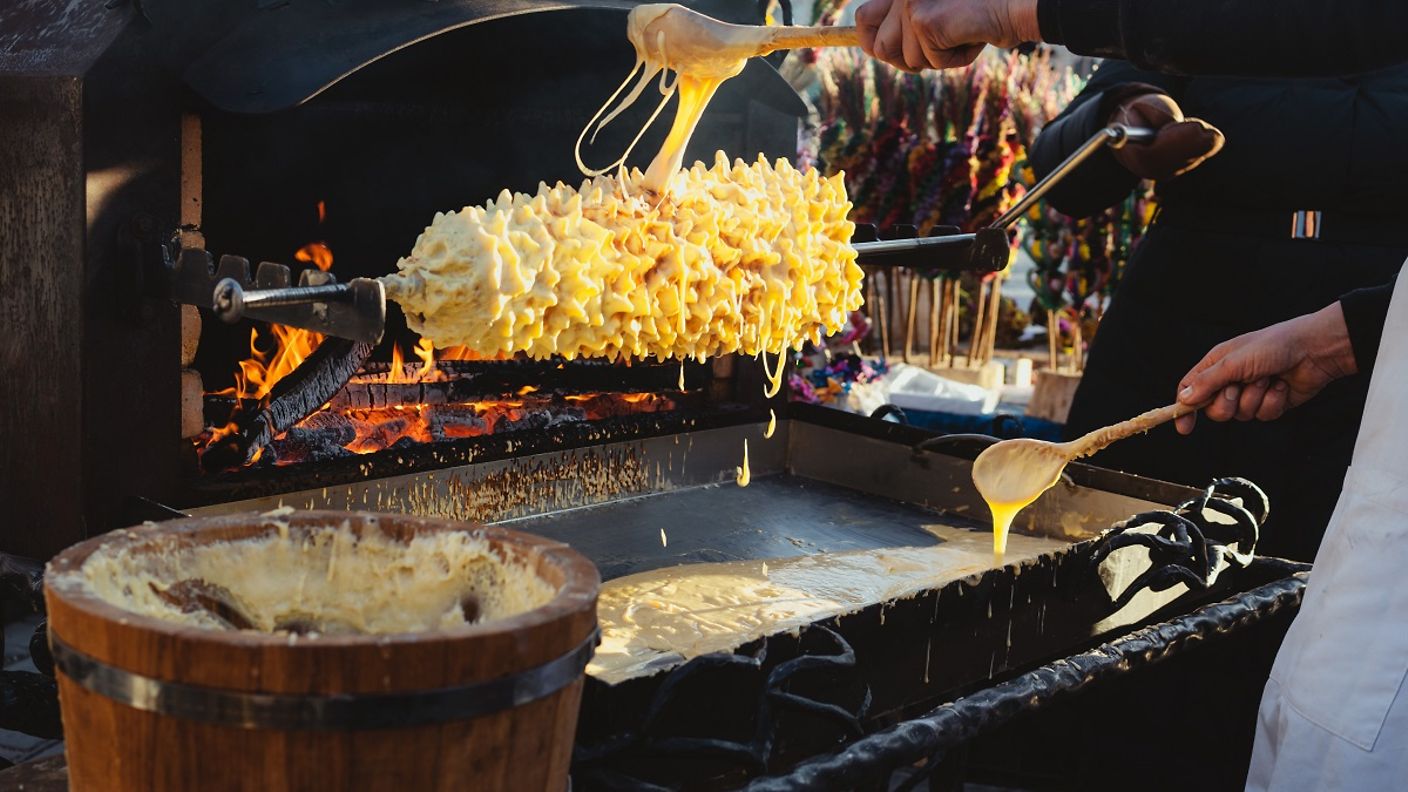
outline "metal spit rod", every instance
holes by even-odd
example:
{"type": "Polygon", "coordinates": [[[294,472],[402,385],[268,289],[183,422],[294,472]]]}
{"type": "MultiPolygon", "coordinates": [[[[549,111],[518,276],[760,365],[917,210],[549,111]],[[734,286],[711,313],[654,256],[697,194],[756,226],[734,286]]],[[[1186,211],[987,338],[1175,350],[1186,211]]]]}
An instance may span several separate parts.
{"type": "MultiPolygon", "coordinates": [[[[967,271],[979,273],[995,272],[1005,268],[1011,255],[1007,230],[1053,187],[1099,150],[1106,147],[1118,149],[1132,142],[1145,143],[1155,138],[1156,130],[1112,124],[1096,134],[1035,185],[1012,207],[988,227],[973,233],[958,233],[938,236],[855,242],[859,263],[871,266],[902,266],[922,271],[967,271]]],[[[238,278],[225,277],[216,283],[209,304],[217,316],[231,324],[245,317],[247,311],[309,304],[354,302],[356,294],[350,283],[336,283],[247,290],[238,278]]],[[[314,316],[311,323],[297,325],[326,332],[314,316]]],[[[379,281],[371,280],[377,290],[382,289],[379,281]]]]}
{"type": "Polygon", "coordinates": [[[318,302],[346,302],[352,299],[351,284],[337,283],[315,286],[302,286],[246,291],[235,278],[224,278],[216,284],[212,297],[212,311],[225,322],[234,323],[243,317],[247,309],[280,307],[318,302]]]}
{"type": "Polygon", "coordinates": [[[168,265],[171,272],[170,296],[177,302],[207,308],[228,323],[244,317],[311,330],[327,335],[375,344],[384,332],[385,296],[383,284],[375,279],[357,278],[345,283],[336,283],[332,274],[310,269],[301,273],[296,286],[288,266],[263,261],[252,278],[248,260],[235,256],[222,256],[217,266],[206,250],[186,247],[168,265]]]}

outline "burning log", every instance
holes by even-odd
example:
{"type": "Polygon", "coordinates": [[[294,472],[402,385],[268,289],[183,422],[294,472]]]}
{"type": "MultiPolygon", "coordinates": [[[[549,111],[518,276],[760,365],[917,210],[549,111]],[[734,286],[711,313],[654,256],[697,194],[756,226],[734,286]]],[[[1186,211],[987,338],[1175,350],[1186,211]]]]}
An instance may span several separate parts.
{"type": "Polygon", "coordinates": [[[319,410],[300,422],[270,446],[279,462],[318,460],[324,460],[346,456],[352,453],[345,447],[355,441],[358,435],[357,427],[352,419],[339,412],[319,410]]]}
{"type": "Polygon", "coordinates": [[[488,422],[471,406],[449,405],[429,408],[427,412],[432,436],[437,440],[443,440],[470,437],[486,434],[491,430],[488,422]]]}
{"type": "Polygon", "coordinates": [[[495,425],[495,432],[538,431],[560,422],[555,420],[551,412],[545,410],[528,412],[514,411],[503,416],[495,425]]]}
{"type": "Polygon", "coordinates": [[[314,433],[322,434],[340,445],[344,445],[353,441],[357,434],[357,428],[351,418],[341,413],[329,410],[323,410],[314,413],[289,430],[287,435],[290,439],[299,438],[314,433]]]}
{"type": "Polygon", "coordinates": [[[366,446],[373,450],[379,450],[393,447],[402,440],[410,436],[418,427],[416,421],[407,416],[398,416],[387,420],[371,423],[365,423],[365,432],[359,440],[361,444],[366,446]]]}
{"type": "Polygon", "coordinates": [[[328,401],[342,388],[370,357],[374,346],[367,343],[331,337],[324,340],[300,366],[274,386],[267,405],[257,411],[236,416],[232,432],[212,442],[201,455],[201,465],[208,472],[252,462],[261,450],[276,436],[289,429],[328,401]]]}

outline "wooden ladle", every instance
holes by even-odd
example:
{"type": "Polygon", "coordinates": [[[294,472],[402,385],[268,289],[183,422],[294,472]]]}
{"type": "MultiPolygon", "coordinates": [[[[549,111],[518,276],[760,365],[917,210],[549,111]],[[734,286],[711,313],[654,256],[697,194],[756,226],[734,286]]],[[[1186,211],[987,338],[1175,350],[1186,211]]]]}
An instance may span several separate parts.
{"type": "Polygon", "coordinates": [[[785,49],[832,46],[859,46],[858,32],[854,26],[754,26],[726,23],[677,4],[644,4],[632,10],[628,31],[634,43],[662,63],[672,68],[685,64],[694,74],[737,73],[738,65],[749,58],[785,49]]]}
{"type": "Polygon", "coordinates": [[[1001,441],[985,449],[975,460],[971,471],[974,484],[993,512],[995,547],[998,553],[1004,552],[1007,529],[1016,513],[1034,501],[1058,481],[1065,466],[1070,462],[1094,453],[1119,440],[1144,432],[1202,407],[1174,404],[1146,412],[1131,419],[1093,431],[1077,439],[1061,443],[1022,438],[1001,441]]]}

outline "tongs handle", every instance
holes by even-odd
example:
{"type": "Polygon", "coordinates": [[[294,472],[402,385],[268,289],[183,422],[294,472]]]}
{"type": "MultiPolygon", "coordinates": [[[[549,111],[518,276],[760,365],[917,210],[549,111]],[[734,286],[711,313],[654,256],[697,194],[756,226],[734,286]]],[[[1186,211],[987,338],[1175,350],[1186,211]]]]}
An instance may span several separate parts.
{"type": "Polygon", "coordinates": [[[902,266],[918,271],[934,273],[966,271],[981,274],[1002,271],[1010,260],[1010,241],[1007,230],[1053,187],[1102,147],[1119,148],[1131,142],[1142,143],[1153,140],[1156,130],[1114,124],[1101,130],[1034,186],[1010,209],[989,226],[974,233],[950,233],[937,236],[868,241],[852,241],[852,247],[858,252],[858,263],[868,266],[902,266]]]}
{"type": "Polygon", "coordinates": [[[336,283],[314,286],[301,286],[255,290],[247,293],[235,278],[224,278],[217,283],[212,294],[212,310],[219,318],[228,323],[234,323],[243,319],[248,309],[269,308],[314,303],[345,302],[353,300],[351,285],[347,283],[336,283]]]}
{"type": "Polygon", "coordinates": [[[1097,133],[1024,194],[1022,198],[989,227],[999,229],[1006,229],[1020,218],[1051,189],[1087,159],[1104,147],[1119,149],[1129,143],[1146,143],[1152,141],[1157,134],[1157,130],[1120,124],[1111,124],[1097,133]]]}
{"type": "Polygon", "coordinates": [[[960,233],[926,237],[912,237],[851,243],[858,254],[858,263],[864,266],[900,266],[925,273],[958,272],[971,272],[982,274],[999,271],[1006,266],[1010,254],[1008,236],[1001,229],[981,229],[976,233],[960,233]]]}

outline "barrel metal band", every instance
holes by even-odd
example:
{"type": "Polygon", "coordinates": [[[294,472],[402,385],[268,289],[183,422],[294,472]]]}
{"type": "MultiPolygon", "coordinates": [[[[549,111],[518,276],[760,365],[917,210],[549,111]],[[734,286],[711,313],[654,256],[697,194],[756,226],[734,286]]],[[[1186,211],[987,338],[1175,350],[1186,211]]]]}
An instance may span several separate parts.
{"type": "Polygon", "coordinates": [[[599,641],[599,631],[594,631],[582,644],[545,664],[506,676],[462,686],[419,691],[322,695],[274,694],[221,689],[156,679],[109,665],[72,647],[51,633],[50,637],[55,665],[71,680],[91,692],[139,710],[244,729],[345,731],[394,728],[469,719],[520,706],[551,694],[574,682],[584,671],[599,641]]]}

